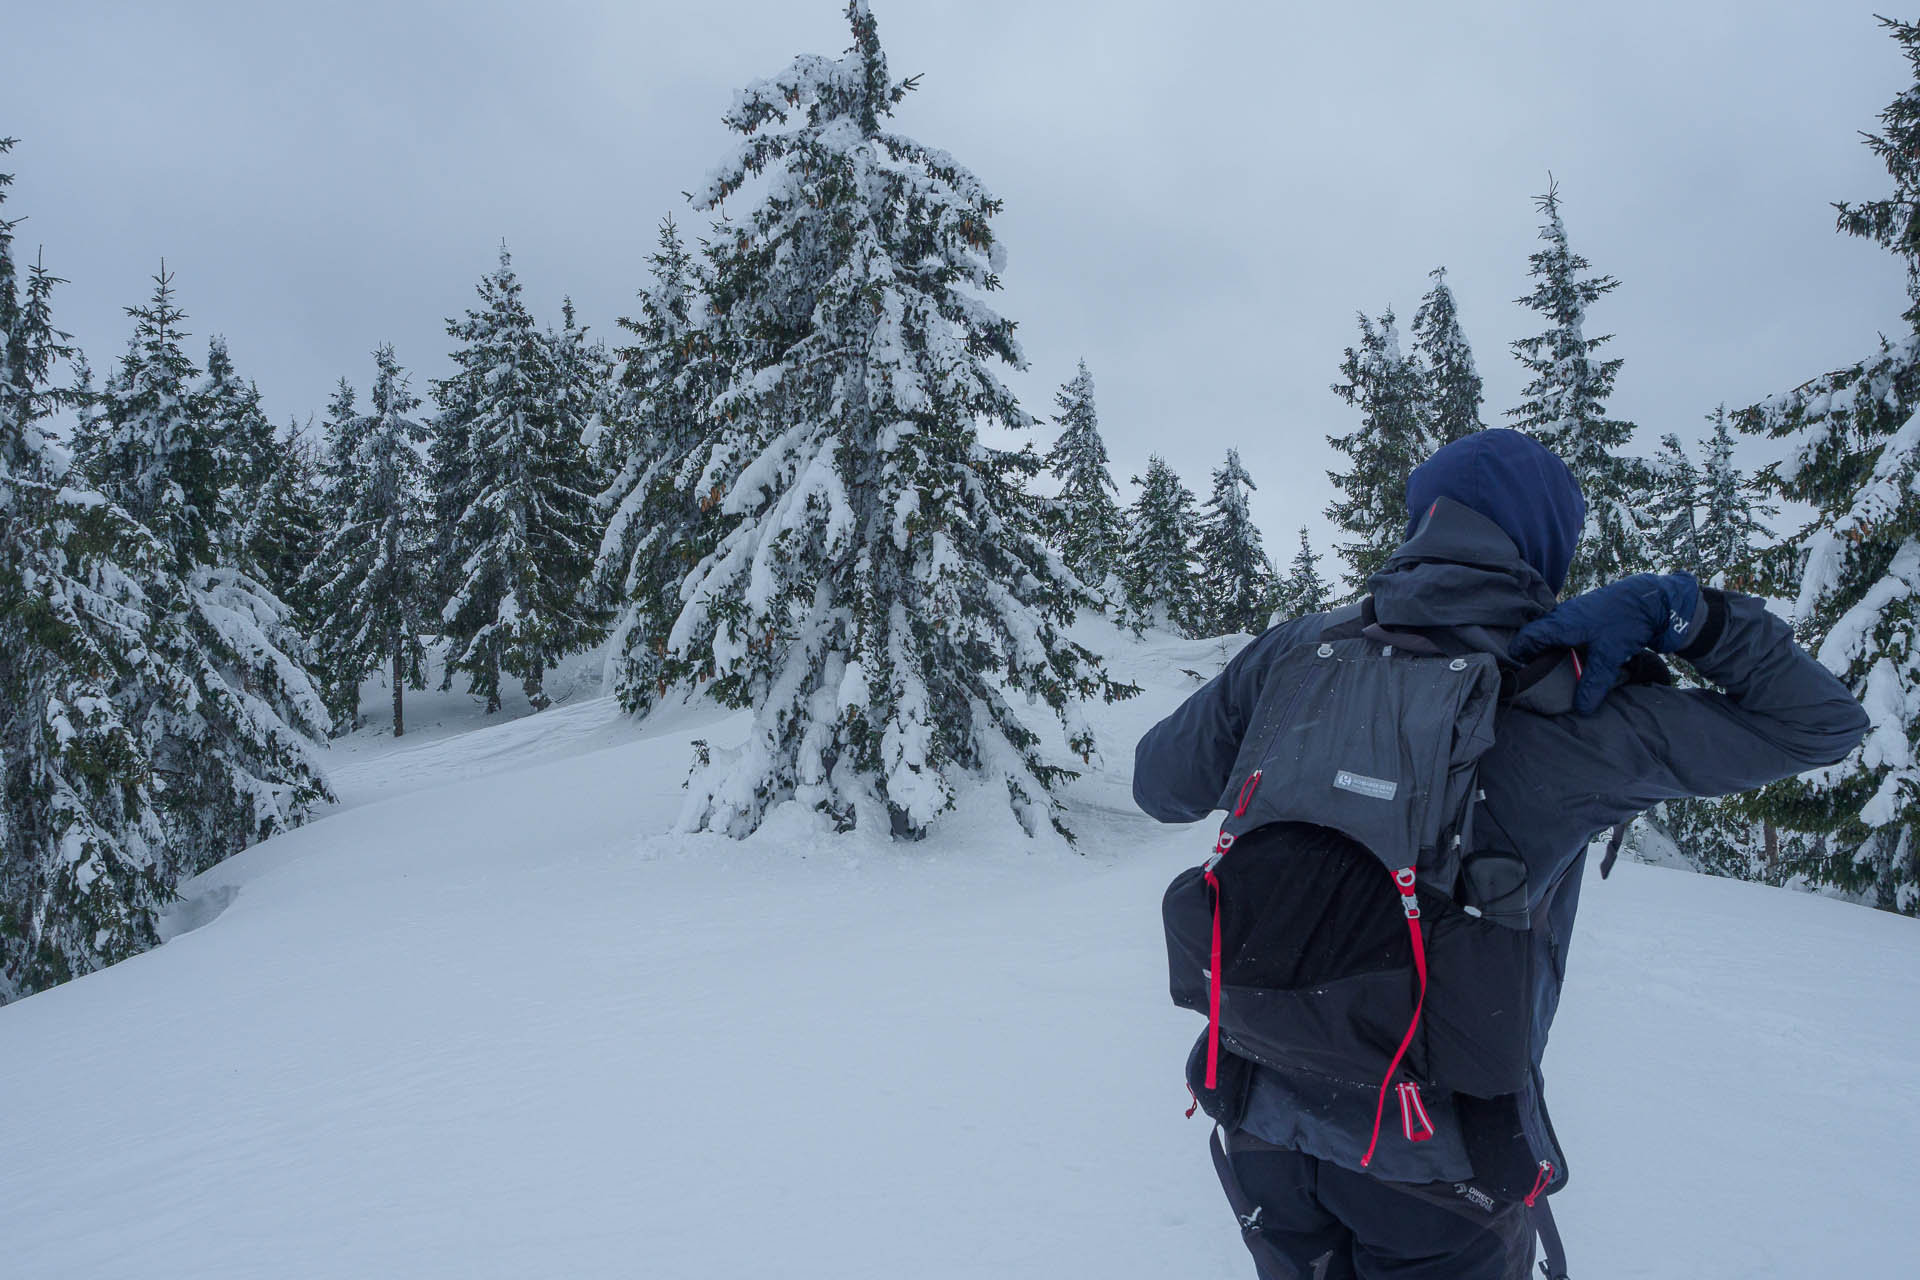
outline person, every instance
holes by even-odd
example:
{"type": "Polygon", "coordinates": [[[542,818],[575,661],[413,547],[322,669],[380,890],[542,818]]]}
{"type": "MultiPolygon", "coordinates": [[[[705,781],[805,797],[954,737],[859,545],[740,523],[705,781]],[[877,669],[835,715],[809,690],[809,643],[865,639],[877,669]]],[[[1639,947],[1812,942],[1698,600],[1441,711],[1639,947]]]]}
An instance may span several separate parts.
{"type": "MultiPolygon", "coordinates": [[[[1702,587],[1687,573],[1636,575],[1557,604],[1585,519],[1584,497],[1562,460],[1516,430],[1488,429],[1439,449],[1408,480],[1409,536],[1367,586],[1376,625],[1495,655],[1508,670],[1553,651],[1571,651],[1560,701],[1509,706],[1500,715],[1494,744],[1481,759],[1479,827],[1525,859],[1532,946],[1532,1087],[1520,1097],[1520,1123],[1552,1191],[1566,1182],[1566,1161],[1547,1119],[1539,1063],[1564,979],[1588,846],[1596,836],[1669,799],[1734,793],[1840,761],[1861,741],[1868,719],[1844,685],[1795,643],[1789,627],[1754,597],[1702,587]],[[1712,689],[1623,680],[1623,673],[1646,668],[1648,649],[1685,661],[1712,689]]],[[[1257,1064],[1251,1066],[1218,1162],[1230,1196],[1254,1207],[1238,1214],[1262,1280],[1517,1280],[1530,1274],[1536,1245],[1535,1220],[1518,1200],[1500,1203],[1474,1191],[1466,1138],[1445,1131],[1417,1144],[1385,1142],[1367,1170],[1356,1157],[1378,1123],[1372,1088],[1257,1064]]],[[[1191,823],[1217,809],[1270,667],[1289,647],[1319,640],[1333,614],[1316,614],[1273,626],[1141,739],[1132,790],[1138,807],[1162,822],[1191,823]]]]}

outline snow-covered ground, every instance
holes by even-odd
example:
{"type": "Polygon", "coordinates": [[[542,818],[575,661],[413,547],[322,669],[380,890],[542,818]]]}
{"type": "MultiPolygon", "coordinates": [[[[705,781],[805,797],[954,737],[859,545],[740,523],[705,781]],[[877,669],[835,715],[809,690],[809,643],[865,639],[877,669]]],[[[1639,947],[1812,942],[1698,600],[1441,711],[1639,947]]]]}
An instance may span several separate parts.
{"type": "MultiPolygon", "coordinates": [[[[808,814],[782,813],[750,842],[669,836],[693,737],[737,741],[743,719],[683,708],[638,725],[594,693],[587,667],[561,706],[484,725],[461,694],[414,700],[405,740],[363,731],[332,751],[340,809],[200,876],[160,950],[0,1010],[0,1238],[7,1278],[688,1277],[1097,1277],[1124,1280],[1251,1275],[1179,1078],[1197,1020],[1167,1003],[1158,907],[1165,881],[1208,848],[1207,831],[1154,827],[1127,803],[1131,741],[1225,658],[1220,643],[1134,642],[1106,632],[1094,638],[1147,694],[1093,716],[1108,756],[1071,794],[1080,853],[1028,843],[993,798],[979,795],[920,846],[828,834],[808,814]]],[[[1920,925],[1825,899],[1624,862],[1609,883],[1590,883],[1548,1074],[1574,1181],[1555,1201],[1577,1276],[1708,1279],[1911,1274],[1905,1215],[1920,1187],[1920,925]]]]}

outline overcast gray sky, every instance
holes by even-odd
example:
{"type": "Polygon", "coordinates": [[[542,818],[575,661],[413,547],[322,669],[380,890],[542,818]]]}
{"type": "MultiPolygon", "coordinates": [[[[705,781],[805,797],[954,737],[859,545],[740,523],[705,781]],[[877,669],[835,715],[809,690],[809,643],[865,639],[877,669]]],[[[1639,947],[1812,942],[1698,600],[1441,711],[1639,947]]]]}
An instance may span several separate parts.
{"type": "MultiPolygon", "coordinates": [[[[1014,380],[1036,414],[1085,356],[1121,484],[1158,450],[1203,494],[1210,467],[1237,445],[1260,487],[1255,509],[1280,559],[1303,521],[1324,541],[1326,437],[1354,420],[1328,389],[1359,309],[1411,317],[1432,267],[1446,265],[1488,389],[1489,422],[1514,402],[1522,380],[1506,344],[1539,326],[1518,306],[1537,222],[1530,198],[1557,176],[1573,248],[1624,282],[1590,317],[1625,361],[1614,404],[1651,446],[1665,430],[1691,436],[1717,401],[1744,404],[1863,354],[1904,307],[1897,263],[1874,246],[1835,235],[1830,200],[1881,196],[1889,182],[1857,137],[1909,77],[1896,46],[1852,0],[1615,0],[1605,3],[1142,3],[1132,0],[873,0],[893,72],[925,77],[898,113],[900,131],[949,150],[1006,200],[999,231],[1011,255],[999,306],[1018,323],[1032,369],[1014,380]]],[[[10,5],[0,55],[0,135],[18,135],[11,214],[30,216],[19,237],[67,279],[56,309],[104,375],[164,254],[202,358],[207,334],[222,332],[278,420],[317,412],[343,373],[365,391],[376,343],[393,341],[420,389],[449,367],[443,318],[463,310],[504,236],[539,317],[555,322],[563,292],[603,337],[631,306],[662,214],[705,228],[681,198],[733,145],[718,119],[735,89],[803,52],[837,54],[850,42],[838,0],[265,3],[65,1],[10,5]]]]}

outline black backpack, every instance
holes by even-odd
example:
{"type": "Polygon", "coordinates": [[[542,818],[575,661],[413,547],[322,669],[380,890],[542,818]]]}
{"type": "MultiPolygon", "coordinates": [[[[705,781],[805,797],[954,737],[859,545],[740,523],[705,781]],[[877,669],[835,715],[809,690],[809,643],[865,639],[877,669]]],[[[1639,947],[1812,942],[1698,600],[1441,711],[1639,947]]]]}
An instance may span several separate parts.
{"type": "Polygon", "coordinates": [[[1532,1086],[1533,928],[1525,863],[1516,853],[1475,837],[1476,764],[1492,743],[1501,708],[1549,679],[1577,679],[1577,659],[1556,653],[1520,671],[1504,670],[1489,652],[1451,651],[1426,634],[1388,631],[1374,623],[1369,603],[1334,614],[1319,642],[1296,646],[1275,659],[1220,804],[1228,813],[1209,859],[1173,880],[1163,903],[1173,1000],[1209,1015],[1197,1095],[1221,1091],[1220,1073],[1251,1063],[1377,1089],[1372,1136],[1358,1164],[1372,1164],[1391,1096],[1405,1142],[1434,1137],[1434,1110],[1458,1119],[1479,1186],[1503,1198],[1534,1200],[1563,1181],[1552,1161],[1518,1140],[1517,1098],[1532,1086]]]}

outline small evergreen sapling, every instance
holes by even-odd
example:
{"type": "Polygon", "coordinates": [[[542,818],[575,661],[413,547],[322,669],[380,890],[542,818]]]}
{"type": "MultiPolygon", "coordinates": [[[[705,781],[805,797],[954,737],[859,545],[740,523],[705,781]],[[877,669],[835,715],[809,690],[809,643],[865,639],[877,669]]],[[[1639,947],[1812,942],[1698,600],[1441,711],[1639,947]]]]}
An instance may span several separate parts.
{"type": "Polygon", "coordinates": [[[1128,510],[1126,540],[1118,573],[1125,597],[1124,619],[1137,634],[1151,626],[1193,636],[1202,628],[1205,612],[1196,557],[1200,526],[1195,497],[1163,458],[1151,455],[1145,477],[1132,478],[1141,491],[1128,510]]]}
{"type": "Polygon", "coordinates": [[[1299,548],[1290,563],[1289,572],[1279,583],[1269,626],[1326,610],[1332,603],[1331,589],[1319,572],[1319,555],[1313,550],[1307,528],[1303,525],[1299,531],[1299,548]]]}
{"type": "Polygon", "coordinates": [[[1087,586],[1103,593],[1108,576],[1114,571],[1125,534],[1123,517],[1117,500],[1118,490],[1110,472],[1107,450],[1098,427],[1094,383],[1084,359],[1074,375],[1056,394],[1057,418],[1063,429],[1046,456],[1047,469],[1062,483],[1054,511],[1054,528],[1066,563],[1087,586]]]}
{"type": "Polygon", "coordinates": [[[1773,534],[1767,522],[1778,515],[1778,508],[1766,502],[1757,479],[1740,470],[1733,459],[1733,427],[1723,404],[1709,418],[1714,427],[1706,443],[1707,455],[1701,479],[1700,572],[1702,581],[1724,584],[1735,579],[1744,579],[1759,548],[1771,541],[1773,534]]]}
{"type": "Polygon", "coordinates": [[[1215,635],[1257,632],[1263,627],[1275,590],[1276,573],[1264,550],[1260,532],[1252,519],[1247,496],[1256,487],[1242,464],[1237,449],[1229,449],[1224,465],[1214,471],[1212,490],[1201,519],[1196,549],[1202,575],[1204,632],[1215,635]]]}
{"type": "Polygon", "coordinates": [[[1705,556],[1699,529],[1699,513],[1703,496],[1702,474],[1677,433],[1667,433],[1648,468],[1648,502],[1645,512],[1652,545],[1662,553],[1659,563],[1663,571],[1687,571],[1704,581],[1705,556]]]}

